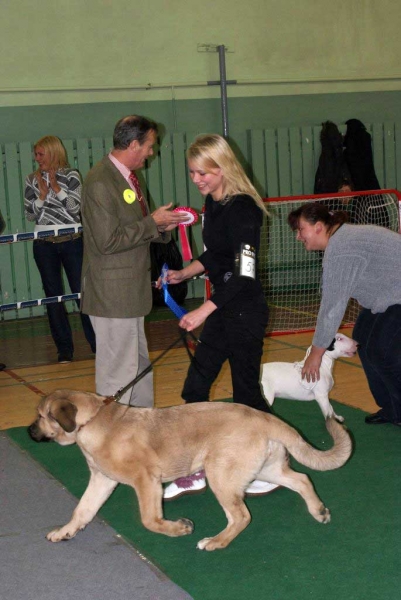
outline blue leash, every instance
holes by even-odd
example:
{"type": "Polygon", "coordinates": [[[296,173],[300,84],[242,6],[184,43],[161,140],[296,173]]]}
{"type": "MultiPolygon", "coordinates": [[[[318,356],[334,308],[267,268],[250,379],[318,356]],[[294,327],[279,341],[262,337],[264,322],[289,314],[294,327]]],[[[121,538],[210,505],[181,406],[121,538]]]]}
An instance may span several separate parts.
{"type": "Polygon", "coordinates": [[[163,294],[164,300],[166,304],[178,319],[181,319],[188,311],[183,308],[177,304],[177,302],[173,299],[168,290],[167,275],[168,270],[168,266],[165,262],[162,267],[161,274],[161,278],[163,294]]]}
{"type": "MultiPolygon", "coordinates": [[[[165,262],[162,267],[161,274],[161,278],[163,294],[164,300],[166,304],[178,319],[181,319],[188,311],[182,307],[178,305],[176,301],[173,299],[168,290],[167,274],[168,270],[168,266],[165,262]]],[[[195,335],[191,332],[187,332],[183,334],[182,339],[191,362],[193,358],[190,352],[190,346],[193,350],[195,345],[199,342],[195,335]],[[185,337],[189,335],[192,339],[192,342],[188,342],[185,337]]]]}

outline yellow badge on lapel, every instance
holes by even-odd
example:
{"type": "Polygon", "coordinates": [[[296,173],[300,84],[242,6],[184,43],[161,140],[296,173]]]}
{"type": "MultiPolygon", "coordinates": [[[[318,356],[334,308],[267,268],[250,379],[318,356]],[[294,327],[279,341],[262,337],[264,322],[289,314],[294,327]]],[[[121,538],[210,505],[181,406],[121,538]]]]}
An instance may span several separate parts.
{"type": "Polygon", "coordinates": [[[131,189],[125,189],[123,193],[123,197],[126,203],[131,204],[136,200],[136,196],[135,191],[134,191],[131,189]]]}

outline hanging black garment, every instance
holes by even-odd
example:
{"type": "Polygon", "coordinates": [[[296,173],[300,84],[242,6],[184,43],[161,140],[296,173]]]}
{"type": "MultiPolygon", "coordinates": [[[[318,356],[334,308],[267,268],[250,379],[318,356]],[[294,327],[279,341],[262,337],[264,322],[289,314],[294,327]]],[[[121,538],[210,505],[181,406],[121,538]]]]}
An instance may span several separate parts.
{"type": "MultiPolygon", "coordinates": [[[[354,191],[380,190],[380,185],[375,173],[372,148],[371,137],[364,124],[359,119],[351,119],[346,121],[347,129],[344,139],[344,154],[351,176],[353,184],[354,191]]],[[[389,227],[391,221],[389,212],[392,207],[392,202],[386,197],[369,195],[371,196],[356,196],[353,201],[353,221],[360,224],[374,224],[389,227]]]]}
{"type": "Polygon", "coordinates": [[[320,134],[321,150],[318,167],[315,178],[314,190],[314,194],[337,193],[343,185],[348,185],[352,188],[350,174],[346,164],[343,152],[343,138],[336,124],[330,121],[327,121],[322,124],[322,129],[320,134]]]}
{"type": "MultiPolygon", "coordinates": [[[[181,254],[175,240],[171,239],[167,244],[159,243],[150,243],[151,269],[151,275],[152,281],[157,281],[160,275],[163,264],[166,263],[171,270],[181,270],[183,267],[183,262],[181,254]]],[[[178,304],[182,304],[187,296],[188,286],[186,281],[169,286],[169,292],[172,297],[178,304]]],[[[165,305],[163,291],[152,287],[153,304],[157,306],[161,306],[165,305]]]]}
{"type": "Polygon", "coordinates": [[[353,189],[356,191],[375,190],[380,189],[380,185],[376,176],[374,168],[371,137],[363,123],[357,119],[351,119],[346,121],[347,129],[344,139],[344,155],[351,177],[353,184],[353,189]]]}

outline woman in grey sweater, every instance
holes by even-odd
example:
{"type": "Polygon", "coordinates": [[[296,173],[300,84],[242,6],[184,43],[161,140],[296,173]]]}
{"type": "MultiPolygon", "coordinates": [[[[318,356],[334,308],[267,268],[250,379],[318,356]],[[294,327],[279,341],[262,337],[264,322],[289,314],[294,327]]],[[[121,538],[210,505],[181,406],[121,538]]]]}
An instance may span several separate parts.
{"type": "Polygon", "coordinates": [[[366,417],[365,422],[371,424],[392,423],[401,426],[401,235],[378,226],[346,224],[347,214],[341,211],[331,212],[324,206],[317,203],[308,203],[291,212],[288,217],[289,226],[297,233],[297,240],[303,243],[307,251],[324,251],[322,285],[322,296],[311,353],[305,362],[302,373],[308,382],[318,380],[322,356],[339,328],[350,298],[356,299],[363,307],[357,319],[352,335],[360,345],[358,351],[373,397],[380,408],[378,412],[366,417]]]}

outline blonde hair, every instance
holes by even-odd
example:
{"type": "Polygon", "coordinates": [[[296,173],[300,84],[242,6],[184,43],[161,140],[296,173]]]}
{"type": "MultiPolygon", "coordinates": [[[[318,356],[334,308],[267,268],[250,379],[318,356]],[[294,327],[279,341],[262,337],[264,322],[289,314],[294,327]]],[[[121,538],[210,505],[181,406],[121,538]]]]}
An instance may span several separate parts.
{"type": "Polygon", "coordinates": [[[220,168],[223,175],[223,194],[227,201],[234,196],[238,194],[246,194],[252,197],[259,208],[266,214],[268,214],[267,210],[260,195],[250,181],[226,140],[218,134],[205,134],[197,137],[187,150],[187,159],[197,164],[202,170],[206,171],[213,169],[220,168]]]}
{"type": "Polygon", "coordinates": [[[38,147],[43,148],[50,159],[50,165],[52,169],[57,170],[63,169],[69,166],[66,151],[60,139],[55,136],[48,135],[39,139],[34,145],[35,152],[38,147]]]}

